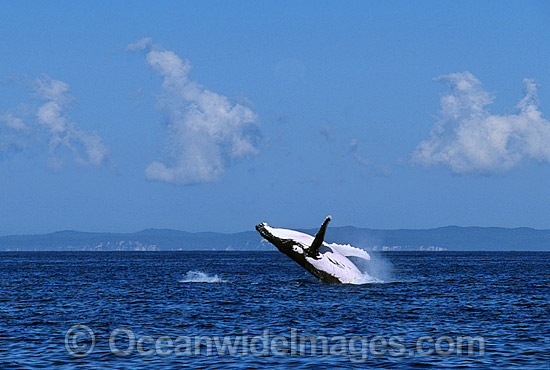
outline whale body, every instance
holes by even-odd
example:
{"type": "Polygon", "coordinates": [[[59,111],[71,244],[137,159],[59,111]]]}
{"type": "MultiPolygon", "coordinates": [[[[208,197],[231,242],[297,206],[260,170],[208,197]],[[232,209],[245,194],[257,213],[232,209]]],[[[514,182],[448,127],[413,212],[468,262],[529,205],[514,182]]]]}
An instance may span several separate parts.
{"type": "Polygon", "coordinates": [[[273,227],[264,222],[256,226],[256,230],[268,241],[277,247],[280,251],[288,256],[317,278],[323,283],[352,283],[356,282],[363,277],[363,273],[359,269],[352,261],[349,257],[355,257],[370,261],[370,255],[364,250],[348,245],[337,244],[333,243],[329,244],[324,241],[325,232],[328,224],[332,218],[328,215],[315,237],[298,231],[273,227]]]}

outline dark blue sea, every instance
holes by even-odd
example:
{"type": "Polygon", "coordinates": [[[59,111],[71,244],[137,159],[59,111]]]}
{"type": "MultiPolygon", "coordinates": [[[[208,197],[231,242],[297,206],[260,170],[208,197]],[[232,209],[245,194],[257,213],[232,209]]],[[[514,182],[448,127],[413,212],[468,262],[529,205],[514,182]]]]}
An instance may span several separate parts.
{"type": "Polygon", "coordinates": [[[358,285],[322,285],[286,256],[276,252],[0,252],[0,368],[100,369],[105,368],[172,368],[255,369],[263,367],[284,369],[393,368],[550,369],[550,253],[496,252],[396,252],[378,253],[367,268],[374,282],[358,285]]]}

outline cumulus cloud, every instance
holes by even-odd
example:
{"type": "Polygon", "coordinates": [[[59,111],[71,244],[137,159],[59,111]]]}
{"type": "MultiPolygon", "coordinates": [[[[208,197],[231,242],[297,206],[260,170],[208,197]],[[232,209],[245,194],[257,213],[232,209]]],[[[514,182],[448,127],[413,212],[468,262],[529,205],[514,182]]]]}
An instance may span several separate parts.
{"type": "Polygon", "coordinates": [[[167,161],[154,161],[146,168],[146,177],[151,180],[160,181],[181,185],[210,182],[218,180],[232,161],[239,160],[257,153],[256,141],[259,137],[257,116],[250,108],[237,104],[232,104],[227,97],[210,91],[188,77],[192,66],[188,60],[180,58],[177,54],[151,42],[151,39],[147,38],[126,46],[128,51],[145,50],[146,62],[151,68],[163,77],[162,92],[157,104],[167,121],[167,161]]]}
{"type": "Polygon", "coordinates": [[[436,79],[446,82],[451,90],[440,98],[441,118],[435,125],[430,134],[430,138],[421,142],[411,156],[414,161],[426,166],[443,165],[448,167],[455,173],[495,174],[505,172],[518,165],[524,160],[531,159],[541,162],[550,162],[550,122],[542,117],[539,107],[536,82],[531,79],[524,79],[525,95],[516,106],[517,112],[513,114],[493,115],[487,108],[493,101],[493,96],[482,88],[480,81],[468,71],[441,76],[436,79]]]}
{"type": "Polygon", "coordinates": [[[13,116],[10,112],[0,116],[0,123],[3,123],[4,127],[11,130],[8,136],[3,135],[3,147],[22,149],[25,145],[20,135],[16,136],[14,132],[24,133],[29,140],[34,140],[40,137],[45,133],[48,140],[50,155],[50,163],[54,169],[59,170],[63,164],[63,160],[61,152],[63,148],[67,149],[71,152],[76,163],[87,166],[99,166],[105,161],[108,154],[108,149],[103,143],[102,139],[96,132],[86,131],[79,128],[67,116],[66,111],[73,100],[69,92],[69,85],[61,81],[55,80],[46,75],[34,80],[34,96],[41,102],[37,107],[31,124],[25,124],[22,118],[13,116]]]}
{"type": "Polygon", "coordinates": [[[102,139],[96,132],[83,130],[78,128],[75,123],[71,122],[65,112],[72,98],[69,92],[69,85],[61,81],[52,79],[48,76],[44,76],[35,80],[35,92],[39,99],[45,102],[37,110],[36,117],[38,122],[48,133],[50,137],[49,142],[52,163],[55,168],[59,168],[62,164],[62,160],[59,154],[59,150],[64,147],[71,151],[76,162],[81,165],[100,166],[105,160],[108,153],[108,149],[103,143],[102,139]]]}
{"type": "Polygon", "coordinates": [[[6,113],[1,115],[0,116],[0,123],[4,125],[7,128],[12,129],[18,131],[26,131],[27,127],[24,123],[24,122],[21,118],[13,116],[13,114],[11,113],[6,113]]]}

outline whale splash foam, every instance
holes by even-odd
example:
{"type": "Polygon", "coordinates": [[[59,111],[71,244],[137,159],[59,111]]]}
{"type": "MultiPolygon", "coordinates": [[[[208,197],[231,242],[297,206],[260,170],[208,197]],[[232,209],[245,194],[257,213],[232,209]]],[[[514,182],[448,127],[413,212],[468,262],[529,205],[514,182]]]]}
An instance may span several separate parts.
{"type": "Polygon", "coordinates": [[[386,283],[392,281],[392,267],[391,263],[379,255],[370,253],[370,259],[368,260],[360,258],[355,258],[351,257],[352,261],[361,272],[363,275],[358,279],[351,283],[355,285],[367,284],[386,283]]]}
{"type": "Polygon", "coordinates": [[[178,282],[185,283],[224,283],[229,282],[221,279],[216,275],[210,275],[201,271],[193,270],[187,272],[183,279],[178,282]]]}

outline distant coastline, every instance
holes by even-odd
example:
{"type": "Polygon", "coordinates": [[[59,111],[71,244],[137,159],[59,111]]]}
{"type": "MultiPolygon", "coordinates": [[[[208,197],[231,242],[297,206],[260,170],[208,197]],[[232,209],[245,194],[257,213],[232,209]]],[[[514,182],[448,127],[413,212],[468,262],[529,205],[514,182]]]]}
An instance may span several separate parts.
{"type": "MultiPolygon", "coordinates": [[[[271,246],[262,242],[262,238],[254,231],[231,233],[201,232],[197,233],[165,229],[149,229],[133,233],[99,233],[72,231],[62,231],[45,234],[0,236],[0,251],[165,251],[188,250],[233,251],[258,250],[273,250],[271,246]]],[[[550,251],[550,230],[541,230],[529,228],[467,227],[452,226],[429,229],[401,229],[389,230],[349,227],[329,227],[325,241],[349,244],[368,250],[381,251],[550,251]]],[[[300,230],[314,235],[316,229],[302,229],[300,230]]]]}

